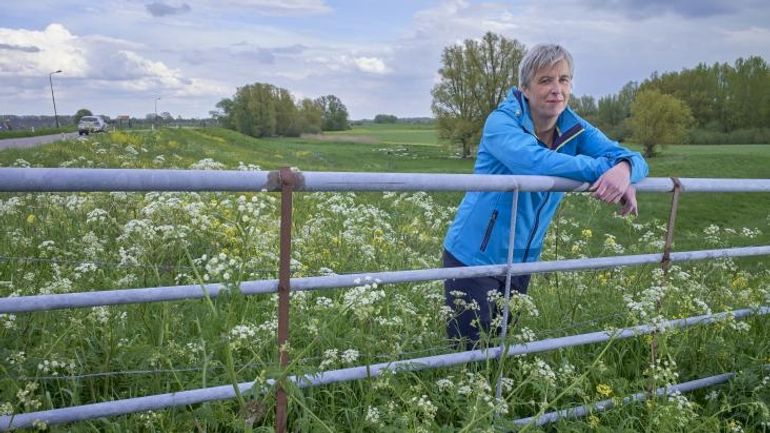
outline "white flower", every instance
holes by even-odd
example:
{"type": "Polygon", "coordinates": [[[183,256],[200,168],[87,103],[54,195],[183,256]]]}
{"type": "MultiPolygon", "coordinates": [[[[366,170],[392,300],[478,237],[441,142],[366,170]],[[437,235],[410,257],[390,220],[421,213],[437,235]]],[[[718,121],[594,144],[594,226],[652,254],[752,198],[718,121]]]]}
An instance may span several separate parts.
{"type": "Polygon", "coordinates": [[[317,298],[316,297],[315,303],[316,301],[316,306],[320,309],[331,308],[335,305],[334,304],[333,300],[327,297],[322,296],[317,298]]]}
{"type": "Polygon", "coordinates": [[[378,408],[370,406],[368,406],[367,411],[367,413],[365,417],[365,421],[371,424],[379,424],[380,420],[380,413],[378,408]]]}
{"type": "Polygon", "coordinates": [[[190,166],[191,169],[200,170],[222,170],[226,168],[225,165],[210,158],[205,158],[195,163],[190,166]]]}
{"type": "Polygon", "coordinates": [[[432,420],[435,416],[437,412],[438,408],[431,402],[427,395],[422,395],[420,398],[414,397],[409,401],[414,404],[417,410],[423,414],[429,419],[432,420]]]}
{"type": "Polygon", "coordinates": [[[319,366],[320,370],[326,368],[336,363],[338,359],[338,349],[329,349],[324,352],[322,361],[319,366]]]}
{"type": "Polygon", "coordinates": [[[14,409],[13,405],[9,402],[3,402],[0,406],[0,415],[9,415],[13,414],[14,409]]]}
{"type": "Polygon", "coordinates": [[[91,316],[98,322],[103,325],[108,325],[110,318],[110,313],[109,309],[105,306],[100,306],[96,307],[93,307],[91,316]]]}
{"type": "Polygon", "coordinates": [[[5,329],[13,329],[15,328],[15,324],[16,316],[13,314],[8,314],[0,313],[0,321],[5,329]]]}
{"type": "Polygon", "coordinates": [[[108,212],[100,208],[96,208],[87,214],[86,222],[89,224],[97,222],[104,222],[108,216],[108,212]]]}
{"type": "Polygon", "coordinates": [[[359,351],[354,349],[348,349],[343,352],[340,358],[343,363],[345,363],[349,364],[354,362],[358,359],[359,355],[359,351]]]}
{"type": "Polygon", "coordinates": [[[454,387],[454,382],[449,378],[441,378],[436,381],[436,384],[440,392],[441,391],[448,391],[453,389],[454,387]]]}

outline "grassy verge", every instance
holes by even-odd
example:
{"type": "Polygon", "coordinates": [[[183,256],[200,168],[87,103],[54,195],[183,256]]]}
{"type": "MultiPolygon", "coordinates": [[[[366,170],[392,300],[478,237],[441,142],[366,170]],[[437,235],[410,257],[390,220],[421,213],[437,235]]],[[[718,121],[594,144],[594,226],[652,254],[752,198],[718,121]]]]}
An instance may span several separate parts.
{"type": "Polygon", "coordinates": [[[41,128],[33,130],[10,130],[0,131],[0,139],[4,139],[28,137],[47,135],[49,135],[67,132],[76,132],[78,127],[72,126],[64,126],[66,127],[54,128],[41,128]]]}

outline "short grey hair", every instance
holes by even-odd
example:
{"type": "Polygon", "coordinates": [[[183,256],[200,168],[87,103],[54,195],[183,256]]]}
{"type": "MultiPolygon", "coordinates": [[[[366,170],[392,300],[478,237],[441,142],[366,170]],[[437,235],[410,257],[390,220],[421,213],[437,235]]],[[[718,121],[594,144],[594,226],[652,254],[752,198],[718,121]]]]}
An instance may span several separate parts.
{"type": "Polygon", "coordinates": [[[535,74],[542,68],[552,66],[561,60],[567,60],[571,78],[574,73],[574,64],[572,56],[564,47],[554,44],[538,44],[527,51],[519,66],[519,87],[523,89],[528,87],[535,74]]]}

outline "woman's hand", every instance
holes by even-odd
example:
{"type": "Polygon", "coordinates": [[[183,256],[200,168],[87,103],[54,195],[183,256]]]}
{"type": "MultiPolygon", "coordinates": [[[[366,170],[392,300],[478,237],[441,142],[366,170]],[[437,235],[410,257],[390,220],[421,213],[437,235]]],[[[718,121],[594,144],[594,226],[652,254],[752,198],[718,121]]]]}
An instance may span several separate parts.
{"type": "Polygon", "coordinates": [[[638,208],[635,188],[631,184],[622,196],[620,200],[621,208],[619,212],[621,216],[626,216],[632,214],[635,216],[638,216],[638,208]]]}
{"type": "MultiPolygon", "coordinates": [[[[593,183],[589,189],[592,193],[592,196],[606,203],[615,204],[620,202],[630,185],[630,164],[626,161],[622,161],[604,173],[597,181],[593,183]]],[[[635,201],[635,191],[634,193],[634,203],[635,201]]]]}

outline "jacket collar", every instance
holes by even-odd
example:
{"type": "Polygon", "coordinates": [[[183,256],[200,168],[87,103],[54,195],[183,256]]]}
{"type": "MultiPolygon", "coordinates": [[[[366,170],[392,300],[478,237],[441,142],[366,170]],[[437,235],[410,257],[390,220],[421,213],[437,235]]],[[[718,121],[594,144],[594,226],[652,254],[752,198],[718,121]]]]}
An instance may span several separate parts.
{"type": "MultiPolygon", "coordinates": [[[[507,112],[520,122],[522,128],[530,134],[535,135],[535,130],[534,123],[531,117],[530,110],[526,96],[517,88],[513,87],[498,108],[507,112]]],[[[570,109],[569,105],[561,114],[557,120],[556,125],[558,136],[554,143],[554,148],[567,141],[584,130],[578,116],[570,109]]]]}

